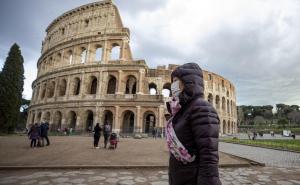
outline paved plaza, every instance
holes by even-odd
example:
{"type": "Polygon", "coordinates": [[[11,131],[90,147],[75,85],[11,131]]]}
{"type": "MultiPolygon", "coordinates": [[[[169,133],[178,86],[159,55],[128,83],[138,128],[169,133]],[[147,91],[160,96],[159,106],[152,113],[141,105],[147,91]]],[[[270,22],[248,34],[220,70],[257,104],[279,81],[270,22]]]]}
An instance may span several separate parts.
{"type": "Polygon", "coordinates": [[[256,147],[241,145],[229,143],[220,142],[219,146],[219,150],[223,152],[253,160],[259,162],[264,163],[268,166],[285,167],[295,167],[300,168],[300,153],[285,151],[276,150],[264,148],[256,147]]]}
{"type": "MultiPolygon", "coordinates": [[[[103,136],[100,140],[101,144],[101,149],[94,149],[93,144],[93,137],[77,136],[62,136],[50,137],[51,146],[33,149],[29,147],[29,141],[27,137],[23,136],[9,136],[7,137],[0,137],[0,162],[0,166],[72,166],[76,165],[81,166],[83,165],[88,166],[140,166],[168,166],[168,161],[169,153],[164,139],[153,139],[151,138],[143,139],[121,138],[116,150],[108,150],[103,148],[103,136]]],[[[249,162],[230,155],[220,153],[220,164],[222,165],[249,164],[249,162]]]]}
{"type": "MultiPolygon", "coordinates": [[[[83,164],[92,166],[94,165],[107,166],[111,165],[128,166],[137,165],[160,166],[155,168],[124,168],[116,167],[108,169],[102,168],[79,169],[81,168],[55,169],[0,170],[0,184],[11,185],[27,184],[44,185],[69,185],[74,184],[101,185],[167,185],[168,181],[167,164],[169,155],[163,139],[121,139],[117,150],[93,149],[92,144],[92,137],[75,136],[65,137],[50,137],[52,144],[48,147],[32,149],[28,146],[29,142],[25,136],[14,136],[0,137],[0,138],[0,166],[38,166],[38,167],[55,165],[56,166],[81,165],[83,164]]],[[[266,163],[266,167],[259,166],[228,168],[220,167],[220,177],[223,185],[241,185],[245,184],[254,185],[300,185],[300,154],[296,153],[253,147],[220,142],[221,160],[221,164],[248,164],[249,161],[245,161],[240,158],[222,153],[227,152],[232,154],[266,163]]]]}
{"type": "MultiPolygon", "coordinates": [[[[11,185],[9,184],[27,185],[31,184],[44,185],[55,185],[53,184],[62,185],[108,185],[112,184],[121,185],[168,185],[168,177],[167,170],[121,170],[123,169],[115,170],[104,170],[96,169],[94,170],[44,170],[40,171],[34,170],[22,170],[17,172],[13,171],[0,171],[0,184],[11,185]]],[[[246,185],[244,184],[253,185],[300,185],[300,179],[299,175],[300,171],[300,168],[291,168],[257,167],[252,167],[250,168],[220,168],[220,174],[221,180],[223,185],[246,185]]]]}

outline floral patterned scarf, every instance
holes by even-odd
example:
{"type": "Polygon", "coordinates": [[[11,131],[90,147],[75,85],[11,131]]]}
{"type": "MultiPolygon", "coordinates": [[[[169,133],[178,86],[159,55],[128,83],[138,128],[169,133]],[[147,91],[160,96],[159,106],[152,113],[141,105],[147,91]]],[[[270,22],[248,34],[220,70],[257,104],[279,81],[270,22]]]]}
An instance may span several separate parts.
{"type": "Polygon", "coordinates": [[[182,162],[185,164],[189,163],[187,162],[193,162],[197,156],[189,154],[188,151],[179,140],[176,135],[175,130],[174,130],[172,121],[177,112],[180,110],[181,106],[180,106],[178,98],[173,98],[171,102],[170,103],[171,113],[172,111],[172,117],[167,121],[166,130],[165,129],[166,134],[166,138],[168,147],[170,152],[177,160],[182,162]]]}

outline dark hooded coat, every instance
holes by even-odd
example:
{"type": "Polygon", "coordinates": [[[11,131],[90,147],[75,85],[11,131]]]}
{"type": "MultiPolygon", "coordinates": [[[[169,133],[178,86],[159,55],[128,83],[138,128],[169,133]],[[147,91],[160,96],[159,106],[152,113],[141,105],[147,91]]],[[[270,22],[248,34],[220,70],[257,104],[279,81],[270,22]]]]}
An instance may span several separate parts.
{"type": "Polygon", "coordinates": [[[204,89],[203,74],[201,69],[196,63],[187,63],[175,69],[172,73],[172,82],[174,77],[178,77],[184,84],[184,90],[179,96],[181,108],[177,113],[173,119],[173,126],[176,134],[179,140],[192,155],[196,155],[195,161],[185,164],[179,161],[170,153],[169,166],[169,181],[170,185],[222,185],[219,178],[218,165],[219,158],[218,153],[219,119],[216,111],[211,104],[204,99],[204,89]]]}

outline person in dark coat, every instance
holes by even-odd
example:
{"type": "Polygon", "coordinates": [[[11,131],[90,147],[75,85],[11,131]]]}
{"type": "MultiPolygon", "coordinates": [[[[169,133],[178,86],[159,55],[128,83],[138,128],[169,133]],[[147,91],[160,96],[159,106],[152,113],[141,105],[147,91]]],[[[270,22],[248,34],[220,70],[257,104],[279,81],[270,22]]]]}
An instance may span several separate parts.
{"type": "Polygon", "coordinates": [[[49,138],[48,137],[49,123],[47,122],[43,122],[40,127],[41,131],[41,136],[42,146],[44,146],[44,141],[45,139],[47,144],[45,145],[49,146],[50,144],[49,138]]]}
{"type": "Polygon", "coordinates": [[[30,147],[32,148],[36,147],[37,141],[39,138],[38,124],[36,123],[33,125],[32,125],[28,133],[29,139],[31,139],[31,142],[30,147]]]}
{"type": "Polygon", "coordinates": [[[99,146],[98,146],[101,135],[102,128],[98,125],[100,124],[98,122],[94,128],[94,147],[98,149],[99,149],[99,146]]]}
{"type": "Polygon", "coordinates": [[[219,163],[218,148],[219,126],[219,118],[217,113],[211,104],[204,99],[204,90],[203,73],[200,67],[194,63],[188,63],[176,68],[171,75],[172,83],[171,87],[172,95],[172,101],[167,103],[168,109],[172,116],[167,122],[166,131],[167,144],[170,152],[169,165],[169,185],[222,185],[219,178],[218,161],[219,163]]]}

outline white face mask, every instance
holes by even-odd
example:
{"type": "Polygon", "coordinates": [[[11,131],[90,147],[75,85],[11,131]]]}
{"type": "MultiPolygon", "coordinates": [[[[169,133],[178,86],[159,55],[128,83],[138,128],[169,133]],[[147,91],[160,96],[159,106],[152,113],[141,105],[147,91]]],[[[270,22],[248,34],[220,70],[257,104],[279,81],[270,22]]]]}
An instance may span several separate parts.
{"type": "Polygon", "coordinates": [[[179,80],[176,81],[171,84],[171,91],[173,96],[178,97],[181,92],[181,91],[179,87],[179,82],[180,84],[179,80]]]}

